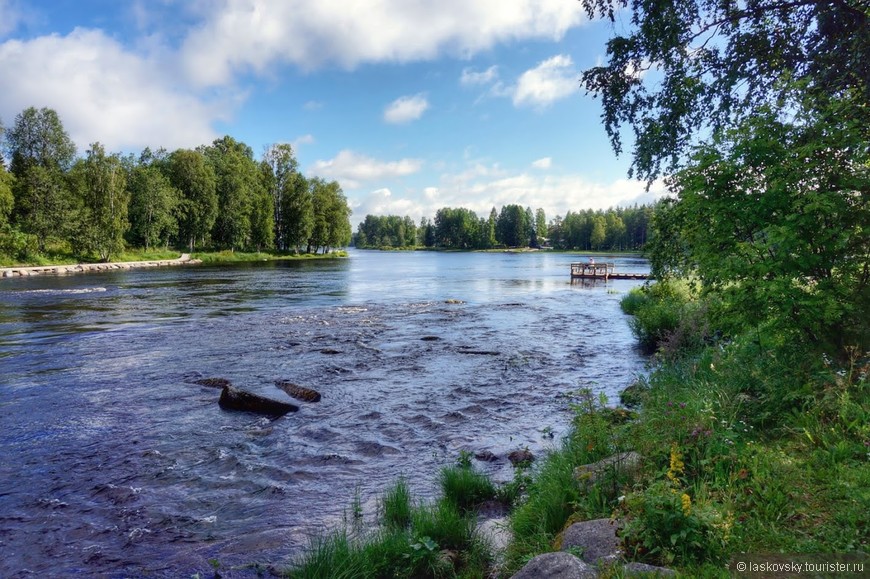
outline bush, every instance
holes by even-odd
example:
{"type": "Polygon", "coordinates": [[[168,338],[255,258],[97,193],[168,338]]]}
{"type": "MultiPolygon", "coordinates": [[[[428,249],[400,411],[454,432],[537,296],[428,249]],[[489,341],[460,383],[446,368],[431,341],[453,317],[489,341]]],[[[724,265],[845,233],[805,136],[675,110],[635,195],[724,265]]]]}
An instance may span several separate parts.
{"type": "Polygon", "coordinates": [[[640,308],[649,302],[649,296],[644,287],[636,287],[631,289],[627,295],[620,301],[621,308],[624,313],[630,315],[635,315],[640,308]]]}
{"type": "Polygon", "coordinates": [[[669,565],[677,561],[681,564],[693,562],[720,562],[724,559],[733,521],[731,516],[723,515],[717,507],[693,499],[688,493],[666,481],[658,481],[642,490],[628,495],[623,502],[621,511],[625,521],[621,534],[627,555],[632,559],[648,561],[657,564],[669,565]]]}
{"type": "Polygon", "coordinates": [[[37,259],[38,253],[38,243],[36,235],[25,234],[11,227],[7,226],[0,230],[0,259],[10,265],[14,265],[24,263],[32,263],[37,259]]]}
{"type": "Polygon", "coordinates": [[[672,359],[687,351],[698,350],[709,343],[711,335],[706,304],[696,299],[691,285],[687,282],[665,281],[641,288],[634,288],[621,302],[622,310],[634,316],[629,322],[632,331],[644,350],[650,353],[660,351],[664,357],[672,359]]]}

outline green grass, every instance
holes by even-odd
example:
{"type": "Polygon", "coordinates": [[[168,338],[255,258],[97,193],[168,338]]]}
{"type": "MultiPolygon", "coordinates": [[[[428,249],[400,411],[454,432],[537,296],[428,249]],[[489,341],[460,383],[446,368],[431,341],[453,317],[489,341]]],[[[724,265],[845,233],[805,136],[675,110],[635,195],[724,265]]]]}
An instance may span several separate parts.
{"type": "MultiPolygon", "coordinates": [[[[672,566],[691,578],[728,576],[723,564],[736,553],[866,553],[870,540],[866,519],[870,506],[870,355],[855,347],[830,357],[790,342],[770,327],[760,325],[753,331],[713,343],[708,332],[700,340],[665,340],[668,355],[657,355],[652,373],[638,382],[633,400],[641,404],[637,415],[624,422],[611,420],[614,413],[582,395],[572,430],[561,446],[536,466],[525,496],[510,517],[515,539],[508,552],[508,571],[514,571],[535,554],[557,548],[560,531],[575,521],[613,515],[625,522],[622,536],[629,557],[651,563],[672,566]],[[604,480],[581,490],[571,474],[576,466],[596,460],[598,451],[612,452],[633,448],[644,457],[643,469],[631,478],[604,480]]],[[[672,308],[688,297],[678,285],[677,291],[660,287],[628,301],[636,316],[645,308],[672,308]]],[[[707,317],[704,303],[675,315],[675,328],[685,327],[689,316],[707,317]]]]}
{"type": "Polygon", "coordinates": [[[487,476],[475,470],[471,465],[460,465],[444,467],[440,474],[440,483],[444,498],[456,506],[459,510],[464,512],[472,509],[482,502],[496,498],[497,490],[487,476]]]}
{"type": "Polygon", "coordinates": [[[139,261],[148,261],[171,260],[179,258],[182,252],[175,250],[160,250],[152,249],[147,251],[143,249],[129,249],[121,254],[112,258],[112,261],[120,262],[139,261]]]}
{"type": "Polygon", "coordinates": [[[381,504],[382,510],[382,520],[383,524],[386,528],[397,529],[405,529],[410,525],[412,509],[411,504],[411,494],[407,482],[404,477],[400,477],[396,484],[384,494],[381,504]]]}
{"type": "Polygon", "coordinates": [[[430,504],[421,503],[412,506],[413,497],[404,478],[400,478],[384,495],[380,502],[382,527],[369,532],[356,526],[353,533],[344,529],[320,537],[314,540],[305,554],[285,573],[286,577],[311,579],[328,578],[368,578],[377,579],[385,577],[454,578],[482,578],[486,575],[491,559],[488,547],[474,535],[476,518],[474,510],[461,510],[455,501],[444,497],[430,504]]]}
{"type": "MultiPolygon", "coordinates": [[[[99,259],[74,255],[68,244],[57,242],[50,242],[44,252],[28,251],[23,254],[18,251],[18,257],[4,253],[2,244],[0,244],[0,267],[44,266],[55,265],[70,265],[80,263],[97,263],[99,259]]],[[[328,259],[347,257],[347,252],[342,250],[334,251],[328,254],[296,254],[292,252],[246,252],[225,250],[212,252],[193,252],[190,257],[211,264],[300,259],[328,259]]],[[[129,248],[122,253],[111,257],[110,262],[150,261],[178,259],[183,251],[172,249],[152,249],[148,251],[141,248],[129,248]]]]}
{"type": "Polygon", "coordinates": [[[347,257],[347,251],[334,251],[328,254],[305,254],[262,252],[246,252],[225,250],[216,252],[197,252],[190,255],[194,259],[198,259],[207,264],[235,263],[282,260],[294,260],[301,259],[305,260],[314,259],[332,259],[336,258],[347,257]]]}

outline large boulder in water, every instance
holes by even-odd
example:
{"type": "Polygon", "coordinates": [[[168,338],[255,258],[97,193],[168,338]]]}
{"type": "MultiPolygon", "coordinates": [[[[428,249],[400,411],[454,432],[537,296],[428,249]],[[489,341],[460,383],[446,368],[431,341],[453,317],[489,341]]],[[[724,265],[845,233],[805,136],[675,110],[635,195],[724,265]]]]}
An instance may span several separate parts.
{"type": "Polygon", "coordinates": [[[299,407],[291,404],[274,400],[240,390],[228,385],[223,388],[219,401],[220,407],[225,410],[232,410],[250,412],[276,417],[282,416],[290,412],[298,411],[299,407]]]}
{"type": "Polygon", "coordinates": [[[305,402],[318,402],[322,399],[320,393],[312,389],[284,380],[279,380],[275,382],[276,386],[285,391],[289,396],[305,402]]]}

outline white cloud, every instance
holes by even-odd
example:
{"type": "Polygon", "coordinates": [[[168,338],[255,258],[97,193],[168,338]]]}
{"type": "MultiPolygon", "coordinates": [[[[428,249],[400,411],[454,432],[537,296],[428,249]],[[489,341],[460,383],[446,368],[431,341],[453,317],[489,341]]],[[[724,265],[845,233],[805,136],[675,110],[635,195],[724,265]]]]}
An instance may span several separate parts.
{"type": "Polygon", "coordinates": [[[324,106],[324,102],[313,100],[311,100],[306,102],[303,106],[304,109],[308,111],[314,111],[321,110],[324,106]]]}
{"type": "Polygon", "coordinates": [[[311,144],[315,142],[315,138],[310,134],[305,134],[295,139],[291,144],[294,150],[297,150],[301,145],[311,144]]]}
{"type": "Polygon", "coordinates": [[[4,37],[15,30],[24,19],[24,14],[21,9],[18,2],[14,0],[0,0],[0,38],[4,37]]]}
{"type": "Polygon", "coordinates": [[[579,75],[570,56],[564,55],[557,55],[539,64],[536,68],[526,71],[521,75],[513,92],[513,102],[515,106],[532,106],[538,108],[543,108],[578,91],[579,87],[579,75]]]}
{"type": "Polygon", "coordinates": [[[366,194],[361,200],[351,204],[355,221],[354,230],[359,222],[364,221],[366,215],[388,215],[411,216],[417,223],[423,214],[424,206],[419,203],[408,198],[395,198],[389,188],[381,188],[366,194]]]}
{"type": "Polygon", "coordinates": [[[429,107],[429,102],[423,93],[412,96],[404,96],[397,99],[385,108],[384,115],[384,120],[389,123],[394,124],[406,123],[411,121],[418,120],[429,107]]]}
{"type": "Polygon", "coordinates": [[[334,159],[317,161],[311,169],[312,174],[339,181],[343,188],[354,189],[359,188],[362,182],[367,182],[387,179],[411,175],[419,171],[422,166],[422,161],[415,159],[402,159],[398,161],[381,161],[347,150],[342,150],[334,159]]]}
{"type": "Polygon", "coordinates": [[[10,40],[0,44],[0,116],[10,120],[27,107],[49,107],[57,111],[66,129],[82,152],[94,141],[100,141],[110,150],[127,150],[146,146],[173,148],[194,146],[209,142],[216,136],[211,122],[224,117],[232,102],[210,104],[197,96],[174,85],[170,67],[157,56],[144,57],[129,51],[101,31],[77,28],[67,36],[51,35],[26,41],[10,40]]]}
{"type": "Polygon", "coordinates": [[[552,158],[547,157],[536,160],[532,164],[532,166],[537,169],[549,169],[552,165],[552,158]]]}
{"type": "Polygon", "coordinates": [[[190,32],[183,44],[181,54],[187,72],[194,81],[205,86],[226,85],[240,72],[264,73],[277,64],[294,64],[308,71],[331,63],[351,69],[362,63],[429,61],[444,55],[464,57],[486,50],[499,43],[532,39],[561,39],[567,30],[580,24],[585,18],[580,3],[563,0],[474,0],[443,0],[437,3],[401,0],[383,0],[379,2],[347,2],[343,0],[224,0],[203,13],[204,21],[190,32]]]}
{"type": "Polygon", "coordinates": [[[476,72],[469,68],[463,69],[460,79],[460,83],[465,86],[475,86],[489,84],[498,79],[498,67],[494,65],[481,72],[476,72]]]}

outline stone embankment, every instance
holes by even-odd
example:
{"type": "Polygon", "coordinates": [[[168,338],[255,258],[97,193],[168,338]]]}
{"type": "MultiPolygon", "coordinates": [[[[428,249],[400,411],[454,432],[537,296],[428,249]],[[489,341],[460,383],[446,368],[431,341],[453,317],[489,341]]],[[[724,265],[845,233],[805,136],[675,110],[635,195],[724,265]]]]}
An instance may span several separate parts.
{"type": "Polygon", "coordinates": [[[202,260],[191,259],[189,254],[182,254],[180,258],[169,260],[158,260],[84,264],[17,267],[0,268],[0,278],[22,277],[51,274],[67,274],[102,271],[123,270],[138,268],[158,267],[199,264],[202,260]]]}

